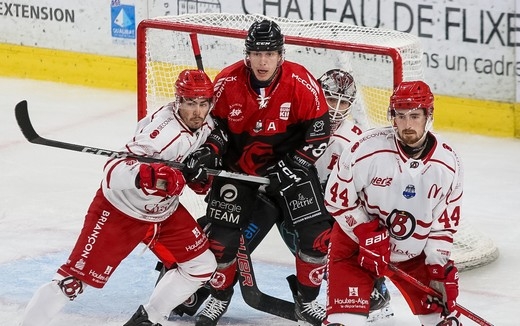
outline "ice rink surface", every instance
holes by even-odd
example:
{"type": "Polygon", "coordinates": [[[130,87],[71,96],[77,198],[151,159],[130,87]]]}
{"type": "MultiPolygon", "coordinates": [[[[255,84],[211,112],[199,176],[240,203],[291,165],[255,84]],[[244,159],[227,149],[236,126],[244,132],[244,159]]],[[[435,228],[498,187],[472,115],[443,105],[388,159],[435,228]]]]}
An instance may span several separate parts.
{"type": "MultiPolygon", "coordinates": [[[[44,137],[62,141],[103,148],[117,150],[132,136],[136,120],[136,98],[134,93],[109,91],[47,82],[18,79],[0,78],[0,184],[0,325],[19,325],[25,305],[38,287],[52,278],[57,268],[65,261],[81,227],[84,215],[101,181],[104,157],[31,144],[27,142],[19,130],[14,117],[14,107],[20,100],[27,100],[34,127],[44,137]]],[[[459,303],[495,325],[519,325],[520,287],[517,277],[520,267],[520,140],[487,137],[476,135],[453,133],[442,133],[461,155],[465,169],[465,194],[463,212],[473,226],[494,240],[500,251],[500,258],[490,265],[461,273],[459,303]]],[[[144,247],[138,247],[119,267],[103,290],[87,288],[85,293],[69,304],[54,322],[52,326],[123,325],[140,304],[146,302],[157,277],[154,258],[149,251],[142,253],[144,247]]],[[[290,300],[291,296],[284,277],[294,272],[293,259],[276,232],[271,232],[253,255],[254,266],[260,289],[269,294],[290,300]]],[[[294,325],[294,323],[254,310],[244,303],[237,288],[230,307],[220,325],[294,325]]],[[[394,325],[420,325],[410,313],[402,297],[393,285],[389,283],[395,315],[394,325]]],[[[182,318],[162,325],[194,325],[194,318],[182,318]]],[[[466,320],[464,326],[474,324],[466,320]]]]}

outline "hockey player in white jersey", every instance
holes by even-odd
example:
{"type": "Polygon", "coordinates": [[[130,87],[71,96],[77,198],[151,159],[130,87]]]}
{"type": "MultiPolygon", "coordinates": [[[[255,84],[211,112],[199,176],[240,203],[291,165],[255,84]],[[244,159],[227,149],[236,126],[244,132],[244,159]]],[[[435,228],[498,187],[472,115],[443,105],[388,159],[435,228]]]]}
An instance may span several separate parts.
{"type": "MultiPolygon", "coordinates": [[[[142,242],[170,269],[156,286],[148,302],[140,307],[125,326],[159,326],[171,309],[184,301],[210,278],[216,267],[216,260],[209,248],[209,241],[199,225],[178,200],[186,183],[182,173],[163,163],[143,163],[131,158],[115,158],[109,160],[104,167],[104,178],[86,214],[82,230],[68,259],[58,270],[53,280],[39,288],[28,304],[25,311],[22,326],[47,326],[64,306],[84,291],[87,286],[100,289],[104,286],[120,263],[142,242]]],[[[176,81],[175,100],[139,121],[134,137],[125,145],[123,150],[137,156],[151,157],[180,162],[204,142],[214,126],[213,121],[208,114],[213,105],[213,89],[211,79],[201,70],[183,70],[176,81]]],[[[194,190],[203,193],[208,187],[200,183],[194,185],[194,190]]]]}
{"type": "MultiPolygon", "coordinates": [[[[337,162],[342,152],[352,146],[359,137],[362,132],[361,127],[355,123],[351,112],[356,102],[356,96],[357,90],[353,76],[347,72],[340,69],[332,69],[323,74],[318,80],[325,94],[329,107],[329,111],[331,123],[331,135],[328,146],[324,154],[319,158],[315,164],[317,168],[320,181],[325,185],[334,166],[337,162]]],[[[390,295],[386,287],[385,281],[384,277],[380,277],[375,282],[374,288],[370,300],[370,313],[367,321],[370,323],[389,318],[393,316],[393,311],[390,306],[390,295]]]]}
{"type": "Polygon", "coordinates": [[[454,311],[458,294],[458,271],[451,258],[453,240],[460,218],[460,208],[463,191],[463,172],[460,159],[449,144],[431,131],[433,120],[434,98],[428,85],[421,81],[407,81],[398,85],[391,96],[388,113],[392,126],[364,132],[353,147],[342,153],[329,178],[325,191],[326,206],[336,221],[331,234],[328,265],[327,317],[324,324],[338,323],[353,326],[365,325],[369,309],[369,301],[374,280],[382,275],[388,276],[404,296],[413,314],[418,316],[421,325],[442,325],[448,319],[454,325],[459,325],[454,311]],[[394,276],[387,268],[389,261],[424,284],[428,284],[443,294],[442,300],[428,296],[404,280],[394,276]]]}

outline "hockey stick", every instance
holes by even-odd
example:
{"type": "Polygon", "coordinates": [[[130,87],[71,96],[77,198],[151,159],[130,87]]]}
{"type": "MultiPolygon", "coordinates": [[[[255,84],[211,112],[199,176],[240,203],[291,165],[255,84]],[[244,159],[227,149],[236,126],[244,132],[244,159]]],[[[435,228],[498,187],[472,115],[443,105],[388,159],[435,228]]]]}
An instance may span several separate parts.
{"type": "Polygon", "coordinates": [[[289,320],[296,321],[294,304],[295,303],[271,296],[262,292],[258,289],[248,246],[243,236],[241,236],[239,249],[237,255],[239,274],[239,281],[243,299],[248,305],[258,310],[284,318],[289,320]]]}
{"type": "MultiPolygon", "coordinates": [[[[426,293],[435,297],[442,299],[442,294],[434,289],[426,285],[401,269],[392,263],[388,264],[388,268],[398,276],[412,285],[426,293]]],[[[493,325],[481,317],[477,315],[471,311],[457,303],[456,304],[455,309],[463,315],[470,319],[479,325],[488,326],[493,326],[493,325]]],[[[377,255],[373,253],[365,248],[360,247],[360,249],[372,255],[377,255]]]]}
{"type": "MultiPolygon", "coordinates": [[[[142,156],[132,155],[126,152],[117,151],[69,143],[53,140],[41,137],[35,130],[31,122],[28,111],[28,105],[25,99],[16,105],[15,110],[15,114],[17,122],[25,138],[31,143],[58,148],[114,158],[128,158],[135,159],[141,162],[148,163],[161,163],[166,164],[176,169],[181,169],[185,166],[183,163],[142,156]]],[[[269,180],[265,177],[253,176],[245,174],[225,171],[221,170],[207,169],[207,173],[211,175],[246,181],[264,184],[269,184],[269,180]]]]}
{"type": "Polygon", "coordinates": [[[200,49],[198,41],[198,38],[196,33],[190,33],[189,35],[190,37],[193,51],[197,66],[198,69],[204,71],[200,49]]]}
{"type": "MultiPolygon", "coordinates": [[[[424,284],[412,276],[403,271],[393,264],[389,264],[388,266],[390,270],[403,279],[412,285],[428,294],[436,297],[442,299],[442,294],[430,287],[424,284]]],[[[481,317],[477,315],[471,311],[457,303],[456,304],[455,309],[463,315],[470,319],[479,325],[490,326],[494,326],[492,324],[481,317]]]]}

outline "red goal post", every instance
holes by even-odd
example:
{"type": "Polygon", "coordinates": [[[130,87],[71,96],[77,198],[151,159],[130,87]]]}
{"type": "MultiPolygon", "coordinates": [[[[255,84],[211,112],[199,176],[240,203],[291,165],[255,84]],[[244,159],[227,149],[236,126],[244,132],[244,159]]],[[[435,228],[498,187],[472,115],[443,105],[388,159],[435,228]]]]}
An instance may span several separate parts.
{"type": "MultiPolygon", "coordinates": [[[[205,71],[213,79],[222,68],[244,58],[244,41],[249,27],[255,20],[270,19],[276,21],[280,26],[285,37],[285,56],[287,60],[302,64],[317,78],[330,69],[340,68],[350,72],[355,79],[358,92],[352,111],[353,120],[364,128],[388,125],[387,114],[389,99],[395,85],[402,81],[423,79],[422,50],[419,38],[411,34],[390,30],[365,27],[330,21],[310,21],[270,17],[254,14],[203,13],[159,17],[142,21],[137,28],[137,52],[138,86],[137,94],[139,119],[174,99],[174,85],[177,75],[184,69],[196,69],[197,66],[189,35],[196,32],[205,71]]],[[[498,257],[498,250],[492,240],[477,231],[464,220],[455,240],[454,257],[460,269],[468,269],[487,264],[498,257]]],[[[205,214],[205,203],[195,195],[188,193],[180,199],[196,218],[205,214]]]]}

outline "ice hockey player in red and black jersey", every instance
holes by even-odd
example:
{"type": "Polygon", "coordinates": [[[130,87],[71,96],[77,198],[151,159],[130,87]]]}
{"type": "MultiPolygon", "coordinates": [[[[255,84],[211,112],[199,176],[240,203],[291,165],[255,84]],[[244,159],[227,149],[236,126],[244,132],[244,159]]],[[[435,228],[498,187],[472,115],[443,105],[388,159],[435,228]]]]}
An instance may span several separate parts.
{"type": "MultiPolygon", "coordinates": [[[[314,164],[326,149],[330,134],[330,123],[326,99],[317,81],[307,69],[284,58],[284,38],[278,25],[270,20],[254,22],[250,27],[245,42],[245,59],[223,69],[215,78],[215,108],[211,113],[216,123],[216,128],[202,147],[191,155],[192,161],[187,167],[193,171],[193,177],[187,181],[204,180],[203,168],[213,168],[209,162],[216,156],[222,157],[223,169],[247,174],[269,177],[270,185],[265,189],[267,197],[278,204],[286,219],[297,231],[296,278],[291,287],[293,291],[297,318],[319,326],[325,315],[324,308],[315,301],[319,293],[326,261],[326,255],[331,224],[331,219],[326,213],[318,176],[314,164]]],[[[237,253],[242,230],[249,222],[259,186],[251,182],[215,177],[208,199],[207,219],[209,223],[210,244],[218,263],[217,270],[210,282],[212,295],[197,318],[196,325],[215,325],[226,310],[232,297],[237,265],[237,253]]]]}
{"type": "MultiPolygon", "coordinates": [[[[187,183],[181,172],[163,163],[143,163],[134,158],[111,158],[104,166],[104,177],[84,219],[84,223],[75,245],[67,261],[61,265],[53,279],[39,288],[26,307],[21,326],[47,326],[67,303],[73,300],[88,287],[102,289],[119,265],[140,243],[144,243],[169,269],[158,283],[146,304],[141,305],[125,326],[159,326],[171,309],[185,301],[188,297],[209,280],[217,265],[205,233],[178,199],[187,183]]],[[[139,121],[135,134],[122,149],[135,156],[149,157],[180,162],[203,143],[215,126],[209,114],[213,104],[213,86],[211,80],[202,70],[183,70],[176,81],[176,99],[139,121]]],[[[195,191],[203,193],[209,188],[209,184],[196,183],[191,185],[195,191]]]]}
{"type": "Polygon", "coordinates": [[[388,276],[402,293],[412,312],[424,326],[445,325],[458,325],[455,308],[458,291],[458,271],[451,257],[453,238],[460,220],[460,208],[463,192],[463,170],[459,157],[449,144],[431,130],[433,121],[434,97],[428,85],[421,81],[404,81],[396,87],[390,99],[388,113],[392,126],[374,129],[364,132],[349,150],[344,151],[331,173],[325,191],[326,207],[336,221],[331,232],[328,265],[327,317],[325,324],[338,324],[355,326],[365,325],[369,310],[370,297],[375,280],[383,275],[388,276]],[[388,269],[388,263],[392,263],[424,284],[428,284],[443,295],[442,299],[428,296],[404,279],[394,275],[388,269]]]}

